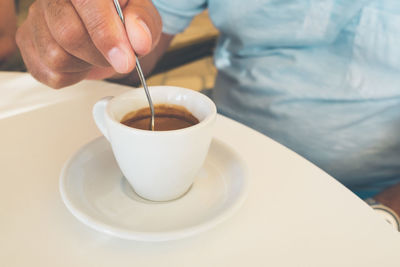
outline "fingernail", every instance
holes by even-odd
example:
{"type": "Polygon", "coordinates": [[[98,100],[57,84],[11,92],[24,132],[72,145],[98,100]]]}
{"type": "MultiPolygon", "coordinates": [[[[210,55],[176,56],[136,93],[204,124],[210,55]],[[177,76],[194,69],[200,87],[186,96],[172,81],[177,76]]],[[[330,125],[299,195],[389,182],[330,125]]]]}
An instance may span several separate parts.
{"type": "Polygon", "coordinates": [[[128,54],[124,52],[121,48],[117,47],[114,47],[108,51],[108,56],[110,63],[115,70],[117,72],[121,73],[125,73],[129,72],[129,63],[128,54]]]}
{"type": "Polygon", "coordinates": [[[144,21],[138,18],[137,21],[138,23],[148,35],[150,38],[151,41],[152,37],[150,30],[144,21]]]}

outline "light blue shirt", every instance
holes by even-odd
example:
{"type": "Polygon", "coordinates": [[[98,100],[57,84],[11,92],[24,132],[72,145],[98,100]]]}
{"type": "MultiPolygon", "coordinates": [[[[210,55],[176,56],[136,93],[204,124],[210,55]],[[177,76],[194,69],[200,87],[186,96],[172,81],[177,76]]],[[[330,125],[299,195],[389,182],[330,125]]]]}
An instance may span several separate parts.
{"type": "Polygon", "coordinates": [[[195,15],[207,8],[212,21],[221,33],[215,53],[215,64],[219,71],[213,96],[220,112],[267,135],[300,154],[333,176],[352,190],[377,192],[388,186],[400,181],[400,0],[247,0],[153,0],[163,19],[163,32],[175,35],[185,29],[195,15]]]}

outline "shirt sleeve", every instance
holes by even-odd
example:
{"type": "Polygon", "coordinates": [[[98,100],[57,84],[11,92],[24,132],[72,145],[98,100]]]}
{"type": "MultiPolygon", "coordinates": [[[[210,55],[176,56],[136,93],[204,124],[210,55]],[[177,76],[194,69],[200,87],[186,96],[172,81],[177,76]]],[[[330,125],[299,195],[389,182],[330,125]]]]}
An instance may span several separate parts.
{"type": "Polygon", "coordinates": [[[163,24],[163,33],[174,35],[178,33],[183,31],[190,23],[194,16],[198,14],[207,8],[207,0],[153,0],[153,3],[157,9],[161,16],[163,24]]]}

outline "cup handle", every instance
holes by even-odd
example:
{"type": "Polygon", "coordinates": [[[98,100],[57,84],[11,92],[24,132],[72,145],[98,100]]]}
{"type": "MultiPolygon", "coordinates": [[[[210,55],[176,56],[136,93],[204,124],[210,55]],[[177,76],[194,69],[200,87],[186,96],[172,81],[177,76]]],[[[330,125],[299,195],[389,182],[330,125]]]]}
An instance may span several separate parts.
{"type": "Polygon", "coordinates": [[[97,102],[94,104],[92,112],[94,120],[97,126],[106,139],[109,140],[109,138],[105,122],[106,108],[106,107],[108,103],[113,97],[112,96],[108,96],[101,99],[97,102]]]}

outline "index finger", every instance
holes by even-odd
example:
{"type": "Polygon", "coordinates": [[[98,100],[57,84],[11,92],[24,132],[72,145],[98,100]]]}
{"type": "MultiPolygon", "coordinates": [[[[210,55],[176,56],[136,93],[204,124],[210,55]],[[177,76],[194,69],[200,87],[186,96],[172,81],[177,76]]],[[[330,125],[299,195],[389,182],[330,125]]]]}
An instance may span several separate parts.
{"type": "Polygon", "coordinates": [[[116,11],[112,0],[71,0],[71,1],[87,30],[93,43],[117,72],[123,73],[127,73],[133,70],[135,65],[135,55],[128,38],[124,27],[116,11]]]}

